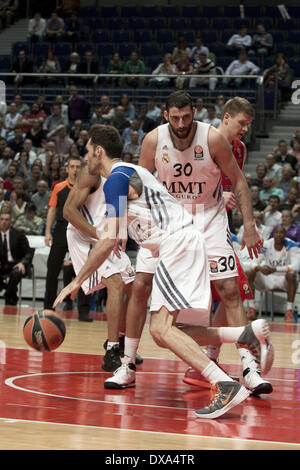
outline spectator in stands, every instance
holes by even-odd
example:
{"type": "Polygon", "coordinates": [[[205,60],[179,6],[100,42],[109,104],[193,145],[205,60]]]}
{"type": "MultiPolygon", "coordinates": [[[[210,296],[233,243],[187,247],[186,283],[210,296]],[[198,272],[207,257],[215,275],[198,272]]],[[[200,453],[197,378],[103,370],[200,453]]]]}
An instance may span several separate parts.
{"type": "Polygon", "coordinates": [[[15,21],[19,6],[19,1],[17,0],[5,0],[1,2],[0,9],[0,17],[5,26],[10,26],[15,21]]]}
{"type": "Polygon", "coordinates": [[[6,138],[10,137],[10,136],[14,137],[14,130],[16,126],[20,126],[22,123],[22,116],[21,114],[17,112],[17,108],[16,104],[13,102],[8,106],[8,110],[5,116],[5,120],[4,120],[6,131],[6,138]]]}
{"type": "Polygon", "coordinates": [[[227,43],[227,47],[226,48],[229,53],[234,53],[238,54],[242,51],[240,50],[246,51],[251,47],[252,41],[251,37],[248,33],[248,29],[246,25],[242,25],[240,28],[239,33],[236,33],[231,36],[227,43]]]}
{"type": "Polygon", "coordinates": [[[34,151],[38,151],[41,147],[42,148],[43,144],[46,140],[46,133],[43,129],[41,120],[37,119],[33,119],[32,121],[32,125],[26,134],[26,139],[30,139],[32,142],[32,146],[34,151]]]}
{"type": "Polygon", "coordinates": [[[273,47],[273,38],[271,34],[267,32],[266,33],[265,27],[263,24],[259,23],[256,28],[256,34],[253,35],[251,50],[256,55],[265,57],[271,54],[273,47]]]}
{"type": "Polygon", "coordinates": [[[265,88],[270,88],[268,87],[274,88],[277,82],[280,88],[287,88],[290,86],[292,78],[292,71],[290,67],[284,54],[282,53],[277,53],[276,57],[276,61],[274,65],[268,68],[263,71],[264,83],[265,88]]]}
{"type": "Polygon", "coordinates": [[[60,17],[58,15],[56,11],[55,11],[53,12],[52,12],[50,17],[47,21],[46,24],[45,37],[46,41],[53,42],[59,42],[63,37],[65,25],[64,20],[60,17]]]}
{"type": "Polygon", "coordinates": [[[193,70],[193,65],[189,58],[189,54],[187,52],[183,52],[180,54],[180,58],[179,60],[176,64],[176,73],[178,76],[175,81],[175,84],[178,89],[180,89],[184,88],[187,83],[189,83],[189,78],[185,77],[193,74],[194,68],[193,70]]]}
{"type": "MultiPolygon", "coordinates": [[[[124,67],[125,65],[118,52],[115,52],[112,56],[107,67],[106,73],[111,75],[122,74],[124,73],[124,67]]],[[[111,83],[115,85],[116,86],[119,82],[119,78],[114,78],[112,77],[111,79],[107,79],[107,83],[111,83]]]]}
{"type": "Polygon", "coordinates": [[[120,95],[118,104],[124,107],[125,116],[132,122],[136,117],[136,110],[134,105],[129,98],[128,94],[124,93],[120,95]]]}
{"type": "Polygon", "coordinates": [[[256,185],[252,185],[250,189],[250,190],[252,205],[253,210],[259,211],[262,212],[266,208],[266,204],[262,201],[261,200],[259,196],[260,192],[260,188],[256,185]]]}
{"type": "MultiPolygon", "coordinates": [[[[157,124],[158,119],[154,120],[147,116],[148,107],[146,104],[142,104],[139,109],[137,119],[139,122],[139,129],[141,129],[145,134],[149,132],[154,129],[157,125],[156,122],[157,124]]],[[[161,113],[161,108],[159,108],[160,110],[160,115],[161,113]]]]}
{"type": "Polygon", "coordinates": [[[110,119],[111,119],[113,115],[114,109],[110,101],[110,97],[107,95],[102,95],[100,99],[100,105],[96,106],[95,110],[92,115],[90,121],[90,125],[97,124],[107,124],[110,119]]]}
{"type": "MultiPolygon", "coordinates": [[[[258,210],[253,210],[253,215],[255,220],[256,226],[263,238],[264,239],[268,239],[270,235],[271,231],[271,228],[264,225],[264,214],[263,212],[258,210]]],[[[237,234],[237,238],[240,244],[242,240],[244,232],[244,225],[241,225],[241,226],[237,234]]]]}
{"type": "MultiPolygon", "coordinates": [[[[75,77],[79,72],[80,68],[80,57],[78,53],[76,52],[72,52],[69,57],[68,64],[67,62],[66,69],[66,73],[71,74],[75,77]]],[[[70,85],[74,84],[78,84],[82,81],[81,80],[80,78],[75,78],[71,77],[73,78],[67,78],[67,83],[70,85]]]]}
{"type": "Polygon", "coordinates": [[[25,114],[29,112],[29,108],[30,109],[28,104],[23,102],[22,95],[18,93],[16,94],[15,95],[13,101],[16,105],[17,111],[19,113],[23,116],[25,114]]]}
{"type": "Polygon", "coordinates": [[[282,168],[282,175],[281,179],[277,182],[277,186],[283,191],[284,195],[284,201],[288,196],[289,192],[292,185],[292,180],[294,173],[290,164],[284,164],[282,168]]]}
{"type": "Polygon", "coordinates": [[[123,132],[127,127],[130,127],[130,122],[128,118],[126,118],[125,113],[124,107],[120,105],[119,105],[112,109],[114,110],[113,111],[112,116],[110,120],[109,119],[109,124],[117,128],[120,134],[121,136],[123,132]]]}
{"type": "Polygon", "coordinates": [[[36,206],[31,202],[26,204],[24,214],[19,216],[13,225],[16,229],[24,231],[26,235],[42,235],[44,228],[44,220],[36,215],[36,206]]]}
{"type": "MultiPolygon", "coordinates": [[[[215,63],[208,57],[208,53],[205,51],[199,52],[199,61],[194,64],[194,68],[193,73],[197,75],[216,75],[216,70],[215,63]]],[[[200,87],[204,85],[208,85],[209,90],[212,91],[216,88],[218,80],[216,77],[213,76],[209,78],[199,78],[193,77],[190,79],[189,86],[191,88],[200,87]]]]}
{"type": "Polygon", "coordinates": [[[18,56],[14,62],[13,61],[12,72],[17,74],[14,79],[14,83],[18,86],[24,85],[25,84],[32,83],[36,80],[35,79],[27,76],[25,77],[21,74],[24,73],[32,73],[33,71],[33,64],[31,60],[26,57],[26,54],[24,50],[19,50],[18,55],[18,56]]]}
{"type": "Polygon", "coordinates": [[[202,98],[197,98],[196,103],[194,118],[195,120],[204,122],[203,121],[208,118],[208,112],[206,107],[204,107],[204,103],[202,98]]]}
{"type": "Polygon", "coordinates": [[[131,130],[130,134],[130,138],[129,142],[124,145],[124,153],[130,153],[133,155],[140,155],[141,145],[139,142],[139,135],[138,131],[132,130],[131,130]]]}
{"type": "Polygon", "coordinates": [[[296,225],[300,226],[300,201],[293,206],[292,212],[293,220],[296,225]]]}
{"type": "Polygon", "coordinates": [[[122,134],[122,137],[124,144],[125,145],[131,141],[131,132],[132,130],[137,131],[139,135],[138,142],[140,145],[145,135],[145,134],[140,127],[140,123],[138,119],[134,119],[132,122],[130,127],[126,128],[122,134]]]}
{"type": "Polygon", "coordinates": [[[84,96],[78,94],[77,86],[71,85],[69,88],[70,97],[68,99],[68,113],[69,121],[72,123],[79,119],[84,121],[84,120],[88,119],[90,106],[88,102],[84,96]]]}
{"type": "Polygon", "coordinates": [[[55,153],[57,153],[60,157],[61,161],[64,163],[68,157],[68,155],[70,151],[71,145],[75,142],[69,137],[66,126],[62,125],[60,125],[55,129],[51,131],[47,134],[47,139],[54,141],[55,145],[55,153]]]}
{"type": "Polygon", "coordinates": [[[263,179],[266,175],[266,168],[264,164],[258,164],[256,167],[256,178],[253,179],[252,183],[253,185],[257,185],[260,189],[261,190],[263,186],[263,179]]]}
{"type": "Polygon", "coordinates": [[[216,96],[216,101],[215,106],[216,112],[216,116],[221,119],[223,114],[223,109],[225,102],[225,98],[223,94],[221,94],[216,96]]]}
{"type": "Polygon", "coordinates": [[[131,76],[127,77],[122,77],[120,80],[120,85],[123,86],[129,85],[135,87],[143,87],[145,84],[145,78],[138,76],[146,73],[146,67],[144,61],[139,58],[137,51],[132,51],[131,56],[130,54],[130,59],[126,61],[124,68],[124,74],[131,76]]]}
{"type": "Polygon", "coordinates": [[[31,163],[29,158],[29,154],[27,151],[23,150],[19,153],[19,156],[17,161],[18,165],[17,170],[18,175],[22,177],[22,178],[26,178],[27,176],[30,172],[32,164],[31,163]]]}
{"type": "Polygon", "coordinates": [[[65,25],[64,29],[65,33],[64,35],[64,39],[73,43],[80,41],[81,37],[81,33],[82,29],[81,22],[76,11],[72,11],[71,15],[66,17],[65,20],[65,25]]]}
{"type": "Polygon", "coordinates": [[[159,117],[161,113],[161,109],[157,104],[155,98],[151,97],[147,99],[147,111],[146,116],[151,119],[155,122],[159,117]]]}
{"type": "Polygon", "coordinates": [[[190,55],[190,60],[195,64],[199,62],[199,54],[202,53],[206,53],[208,57],[209,51],[208,47],[204,46],[203,43],[201,36],[198,35],[195,39],[195,45],[192,47],[190,55]]]}
{"type": "Polygon", "coordinates": [[[25,135],[22,130],[22,126],[21,125],[17,125],[14,130],[14,135],[10,138],[12,139],[7,139],[7,142],[10,147],[13,151],[15,153],[20,152],[23,148],[25,137],[25,135]]]}
{"type": "Polygon", "coordinates": [[[40,110],[46,112],[44,113],[48,116],[51,112],[50,107],[46,102],[46,96],[43,94],[40,95],[39,94],[36,101],[39,106],[40,110]]]}
{"type": "MultiPolygon", "coordinates": [[[[33,148],[31,139],[26,138],[24,141],[23,148],[29,155],[29,159],[32,164],[37,157],[37,155],[33,148]]],[[[16,155],[15,153],[15,160],[18,160],[20,155],[18,152],[16,155]]]]}
{"type": "Polygon", "coordinates": [[[180,36],[177,41],[177,46],[173,49],[172,54],[172,59],[174,64],[176,65],[182,61],[182,57],[184,56],[184,61],[186,57],[190,58],[191,53],[191,49],[187,46],[187,43],[184,37],[180,36]]]}
{"type": "Polygon", "coordinates": [[[46,113],[42,110],[40,110],[38,103],[32,103],[31,107],[29,112],[25,114],[24,115],[22,120],[23,132],[26,133],[30,130],[33,125],[34,121],[38,120],[38,122],[42,124],[47,117],[46,113]]]}
{"type": "MultiPolygon", "coordinates": [[[[284,228],[286,232],[286,237],[294,241],[300,245],[300,227],[293,223],[293,218],[292,211],[288,210],[283,210],[282,213],[282,220],[280,226],[284,227],[284,228]]],[[[274,234],[275,227],[272,231],[270,235],[271,238],[274,234]]]]}
{"type": "Polygon", "coordinates": [[[57,126],[62,124],[68,126],[69,122],[66,118],[62,116],[61,109],[61,105],[57,104],[54,103],[52,107],[52,111],[50,116],[48,116],[43,125],[43,129],[48,132],[52,131],[53,129],[57,128],[57,126]]]}
{"type": "Polygon", "coordinates": [[[274,154],[270,153],[266,156],[265,164],[266,170],[266,175],[270,178],[275,182],[280,180],[282,175],[282,167],[280,164],[276,163],[276,160],[274,154]]]}
{"type": "Polygon", "coordinates": [[[276,225],[281,224],[282,219],[282,215],[280,211],[278,210],[280,202],[280,197],[274,194],[269,197],[268,204],[264,211],[264,225],[273,229],[276,225]]]}
{"type": "Polygon", "coordinates": [[[5,136],[6,138],[6,131],[4,117],[0,117],[0,142],[3,137],[6,141],[5,136]]]}
{"type": "Polygon", "coordinates": [[[82,85],[88,86],[92,86],[94,78],[91,78],[87,75],[92,74],[98,74],[99,72],[99,64],[98,60],[94,57],[94,54],[92,50],[87,50],[86,52],[85,50],[84,60],[80,62],[79,66],[78,71],[81,74],[87,74],[86,76],[82,77],[81,78],[82,85]]]}
{"type": "Polygon", "coordinates": [[[23,190],[18,191],[14,191],[10,193],[10,202],[12,205],[11,212],[13,221],[15,222],[21,215],[24,215],[26,205],[28,202],[26,197],[26,193],[23,188],[23,190]]]}
{"type": "Polygon", "coordinates": [[[46,180],[42,179],[38,181],[37,186],[37,191],[33,194],[31,199],[34,204],[35,204],[36,208],[36,214],[44,220],[46,220],[48,209],[48,204],[50,196],[49,188],[48,184],[46,180]]]}
{"type": "Polygon", "coordinates": [[[295,187],[291,186],[289,191],[287,197],[281,205],[280,203],[279,210],[281,211],[286,210],[290,210],[291,212],[296,204],[297,204],[299,196],[299,191],[297,187],[295,187]]]}
{"type": "Polygon", "coordinates": [[[8,146],[6,146],[3,151],[2,154],[2,156],[0,162],[0,176],[1,178],[5,177],[6,174],[9,166],[11,164],[14,154],[10,147],[8,146]]]}
{"type": "Polygon", "coordinates": [[[79,13],[80,9],[80,0],[61,0],[57,9],[58,12],[63,18],[68,17],[74,12],[79,13]]]}
{"type": "Polygon", "coordinates": [[[38,156],[42,163],[43,167],[43,169],[46,165],[46,162],[49,161],[52,156],[55,152],[55,143],[51,141],[47,142],[44,142],[42,146],[43,146],[43,150],[40,152],[38,156]]]}
{"type": "MultiPolygon", "coordinates": [[[[245,50],[241,50],[239,54],[239,58],[231,62],[225,71],[225,75],[247,75],[251,76],[259,73],[259,67],[252,62],[248,60],[248,55],[245,50]]],[[[236,78],[224,78],[223,81],[224,86],[228,86],[241,87],[245,80],[246,79],[238,77],[236,78]]]]}
{"type": "Polygon", "coordinates": [[[203,120],[203,122],[211,125],[216,128],[218,128],[222,120],[216,117],[216,113],[215,106],[213,105],[208,105],[207,108],[208,116],[207,118],[203,120]]]}
{"type": "Polygon", "coordinates": [[[54,103],[59,104],[61,106],[61,110],[62,116],[66,117],[68,120],[68,105],[65,101],[63,96],[61,95],[57,95],[55,98],[55,99],[54,103]]]}
{"type": "Polygon", "coordinates": [[[51,83],[54,83],[58,82],[58,77],[50,76],[53,74],[57,74],[62,72],[61,65],[59,59],[54,53],[52,48],[49,48],[39,69],[38,70],[39,73],[47,74],[47,76],[43,76],[38,78],[38,82],[39,82],[41,86],[45,86],[51,83]]]}
{"type": "Polygon", "coordinates": [[[293,138],[291,142],[291,147],[292,147],[288,152],[288,154],[292,155],[296,157],[298,162],[298,166],[299,168],[300,160],[300,136],[293,138]]]}
{"type": "Polygon", "coordinates": [[[266,176],[263,179],[263,188],[260,192],[260,199],[267,204],[271,195],[275,195],[279,197],[280,201],[284,201],[284,194],[282,190],[283,189],[276,188],[273,181],[270,177],[266,176]]]}
{"type": "Polygon", "coordinates": [[[40,12],[36,12],[33,17],[29,20],[28,25],[28,38],[31,42],[35,43],[42,40],[46,29],[46,20],[42,17],[40,12]]]}
{"type": "Polygon", "coordinates": [[[282,164],[289,163],[294,171],[295,172],[297,171],[298,167],[298,162],[296,157],[288,152],[288,145],[286,140],[282,139],[278,142],[278,146],[274,148],[274,154],[277,162],[282,164]]]}
{"type": "Polygon", "coordinates": [[[16,166],[11,163],[8,167],[5,179],[3,181],[3,185],[4,189],[10,191],[14,191],[14,178],[16,177],[17,173],[16,166]]]}
{"type": "Polygon", "coordinates": [[[75,120],[74,125],[71,127],[70,136],[74,141],[74,142],[78,142],[77,141],[80,136],[81,129],[82,131],[83,129],[83,121],[81,120],[75,120]]]}
{"type": "Polygon", "coordinates": [[[154,86],[158,88],[166,87],[170,85],[174,80],[173,78],[170,78],[162,75],[171,75],[176,73],[176,67],[172,59],[172,54],[168,53],[166,53],[163,58],[163,62],[159,63],[159,65],[152,71],[152,75],[155,75],[155,78],[151,78],[149,81],[150,86],[154,86]]]}

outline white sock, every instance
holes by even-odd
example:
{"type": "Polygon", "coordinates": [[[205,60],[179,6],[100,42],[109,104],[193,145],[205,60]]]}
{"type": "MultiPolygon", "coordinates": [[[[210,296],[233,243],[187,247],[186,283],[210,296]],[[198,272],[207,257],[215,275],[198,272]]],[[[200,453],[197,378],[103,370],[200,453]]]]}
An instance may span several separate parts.
{"type": "Polygon", "coordinates": [[[248,304],[249,308],[251,308],[255,309],[256,307],[255,308],[255,303],[254,299],[250,299],[252,300],[249,300],[248,304]]]}
{"type": "Polygon", "coordinates": [[[294,303],[292,302],[287,302],[287,310],[289,310],[293,311],[294,305],[294,303]]]}
{"type": "Polygon", "coordinates": [[[108,340],[107,347],[107,351],[108,351],[115,345],[119,345],[119,342],[109,342],[108,340]]]}
{"type": "Polygon", "coordinates": [[[218,328],[219,337],[220,337],[222,343],[232,343],[237,342],[238,339],[243,332],[245,328],[244,326],[240,327],[222,327],[218,328]]]}
{"type": "Polygon", "coordinates": [[[234,380],[230,377],[224,372],[212,361],[211,361],[207,367],[202,371],[202,375],[207,378],[208,381],[213,385],[220,381],[232,381],[234,380]]]}
{"type": "Polygon", "coordinates": [[[124,355],[130,357],[133,363],[135,363],[136,357],[136,353],[139,345],[140,339],[141,338],[128,338],[126,335],[125,337],[125,342],[124,351],[124,355]]]}

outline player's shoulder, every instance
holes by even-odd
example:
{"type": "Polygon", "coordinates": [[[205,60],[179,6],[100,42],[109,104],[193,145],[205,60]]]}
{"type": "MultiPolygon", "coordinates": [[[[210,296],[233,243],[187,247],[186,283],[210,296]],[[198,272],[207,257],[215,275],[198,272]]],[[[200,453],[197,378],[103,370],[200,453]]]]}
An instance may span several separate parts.
{"type": "Polygon", "coordinates": [[[57,183],[56,183],[53,189],[53,192],[57,193],[64,189],[66,187],[70,187],[70,183],[69,183],[68,179],[65,180],[61,182],[57,183]]]}

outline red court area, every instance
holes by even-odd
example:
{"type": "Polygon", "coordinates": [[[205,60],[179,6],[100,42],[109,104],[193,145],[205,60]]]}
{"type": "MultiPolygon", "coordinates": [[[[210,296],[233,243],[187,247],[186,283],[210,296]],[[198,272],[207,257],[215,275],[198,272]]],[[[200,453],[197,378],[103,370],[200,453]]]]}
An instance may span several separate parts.
{"type": "MultiPolygon", "coordinates": [[[[190,388],[182,382],[185,365],[179,361],[156,359],[145,359],[143,365],[139,367],[136,388],[121,391],[105,390],[102,383],[110,375],[100,370],[101,357],[95,355],[59,352],[43,353],[22,349],[0,349],[1,380],[0,397],[0,418],[80,425],[187,435],[223,437],[224,438],[300,444],[300,372],[295,369],[272,368],[268,376],[274,387],[273,394],[260,398],[249,397],[243,404],[235,408],[218,420],[201,420],[193,415],[193,410],[205,406],[209,399],[209,392],[195,388],[190,388]]],[[[231,373],[241,373],[238,366],[228,365],[227,370],[231,373]]]]}

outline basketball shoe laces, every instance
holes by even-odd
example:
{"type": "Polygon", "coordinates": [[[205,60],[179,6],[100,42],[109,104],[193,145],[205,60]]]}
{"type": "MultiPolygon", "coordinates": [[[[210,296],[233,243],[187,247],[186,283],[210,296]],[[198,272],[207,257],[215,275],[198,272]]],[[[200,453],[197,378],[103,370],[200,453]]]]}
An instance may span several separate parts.
{"type": "Polygon", "coordinates": [[[209,408],[208,409],[214,406],[217,402],[222,392],[217,384],[215,384],[215,385],[211,387],[210,392],[210,402],[208,406],[205,408],[209,408]]]}

